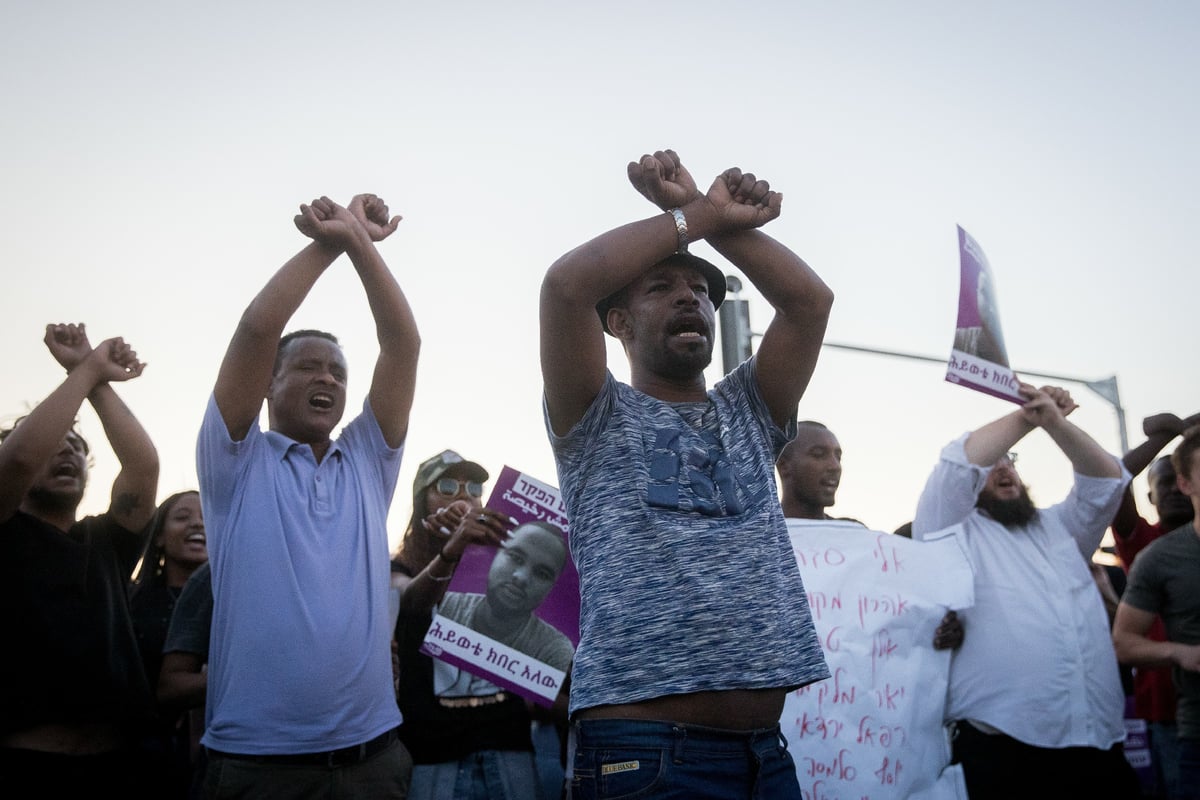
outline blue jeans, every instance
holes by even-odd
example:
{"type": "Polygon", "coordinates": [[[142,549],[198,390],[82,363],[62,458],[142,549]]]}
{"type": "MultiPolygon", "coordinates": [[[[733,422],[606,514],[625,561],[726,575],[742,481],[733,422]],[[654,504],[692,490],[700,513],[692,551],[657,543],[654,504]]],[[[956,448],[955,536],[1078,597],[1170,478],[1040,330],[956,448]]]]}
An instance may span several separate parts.
{"type": "Polygon", "coordinates": [[[570,800],[609,800],[641,798],[671,800],[802,800],[795,765],[779,727],[749,731],[733,731],[663,722],[617,719],[595,719],[574,721],[568,758],[571,765],[570,800]]]}
{"type": "Polygon", "coordinates": [[[1200,797],[1200,739],[1192,739],[1178,738],[1179,754],[1178,772],[1179,790],[1178,797],[1184,800],[1194,800],[1200,797]]]}
{"type": "Polygon", "coordinates": [[[1176,800],[1181,796],[1178,777],[1179,749],[1175,722],[1148,722],[1150,751],[1154,769],[1155,786],[1159,795],[1170,800],[1176,800]]]}

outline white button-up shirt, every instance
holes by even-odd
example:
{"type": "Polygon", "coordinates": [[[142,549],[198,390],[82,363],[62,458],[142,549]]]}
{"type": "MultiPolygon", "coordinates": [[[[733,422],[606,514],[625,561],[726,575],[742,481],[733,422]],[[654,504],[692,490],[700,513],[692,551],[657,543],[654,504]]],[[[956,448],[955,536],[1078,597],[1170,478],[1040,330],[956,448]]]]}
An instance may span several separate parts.
{"type": "Polygon", "coordinates": [[[991,469],[969,464],[964,449],[966,434],[946,446],[921,495],[913,525],[914,540],[960,523],[975,576],[975,606],[959,613],[965,628],[964,642],[952,658],[946,720],[973,720],[1037,747],[1091,746],[1106,749],[1124,739],[1124,696],[1107,616],[1088,564],[1114,514],[1130,477],[1123,465],[1121,478],[1092,478],[1075,473],[1073,489],[1062,503],[1040,510],[1026,526],[1007,528],[979,511],[974,505],[991,469]]]}

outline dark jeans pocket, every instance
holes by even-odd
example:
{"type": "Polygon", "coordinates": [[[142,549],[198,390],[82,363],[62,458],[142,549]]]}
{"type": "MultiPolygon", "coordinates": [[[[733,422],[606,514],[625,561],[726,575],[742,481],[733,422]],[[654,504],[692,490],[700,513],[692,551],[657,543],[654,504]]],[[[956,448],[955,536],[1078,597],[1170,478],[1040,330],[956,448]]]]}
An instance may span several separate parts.
{"type": "Polygon", "coordinates": [[[665,780],[668,766],[668,753],[665,749],[647,748],[613,749],[609,748],[580,748],[576,753],[572,782],[572,800],[633,800],[648,796],[660,788],[665,780]]]}

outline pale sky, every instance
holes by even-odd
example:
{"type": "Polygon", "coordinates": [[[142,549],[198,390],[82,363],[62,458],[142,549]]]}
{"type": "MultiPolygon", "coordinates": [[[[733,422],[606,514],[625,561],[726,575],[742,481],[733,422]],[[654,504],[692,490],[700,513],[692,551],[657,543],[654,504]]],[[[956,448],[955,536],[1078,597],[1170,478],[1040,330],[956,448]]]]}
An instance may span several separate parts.
{"type": "MultiPolygon", "coordinates": [[[[62,374],[40,341],[47,322],[86,322],[93,341],[123,335],[149,364],[144,376],[117,389],[149,431],[163,459],[159,498],[195,485],[194,438],[225,347],[242,310],[275,269],[306,243],[291,222],[299,204],[324,194],[344,204],[359,191],[380,194],[405,221],[380,248],[415,308],[423,339],[415,409],[391,520],[393,544],[407,521],[416,465],[447,446],[499,473],[505,464],[557,484],[541,416],[536,297],[545,268],[562,253],[603,230],[658,213],[626,183],[625,163],[655,149],[674,148],[703,187],[730,165],[755,173],[784,194],[783,215],[763,229],[803,256],[836,292],[829,342],[945,358],[953,341],[958,287],[957,224],[974,236],[989,257],[1013,368],[1090,380],[1117,376],[1131,446],[1142,442],[1141,419],[1155,412],[1200,412],[1199,346],[1191,322],[1200,276],[1194,263],[1200,219],[1199,5],[1175,2],[758,2],[557,3],[253,2],[62,2],[8,3],[0,33],[0,208],[8,377],[0,385],[0,416],[7,422],[52,391],[62,374]]],[[[825,348],[799,414],[829,424],[845,448],[845,475],[834,511],[887,531],[910,519],[923,483],[945,442],[1015,407],[944,381],[943,365],[825,348]]],[[[346,258],[321,279],[290,327],[323,327],[342,338],[351,368],[349,413],[360,407],[377,350],[365,299],[346,258]]],[[[1069,488],[1070,467],[1040,431],[1018,445],[1021,472],[1039,503],[1057,502],[1069,488]]],[[[1113,407],[1081,384],[1065,383],[1082,405],[1072,418],[1114,453],[1121,444],[1113,407]]],[[[116,461],[88,409],[80,417],[97,460],[83,512],[105,509],[116,461]]],[[[772,311],[749,286],[753,329],[763,331],[772,311]]],[[[625,357],[613,344],[609,366],[627,379],[625,357]]],[[[719,343],[709,383],[720,375],[719,343]]]]}

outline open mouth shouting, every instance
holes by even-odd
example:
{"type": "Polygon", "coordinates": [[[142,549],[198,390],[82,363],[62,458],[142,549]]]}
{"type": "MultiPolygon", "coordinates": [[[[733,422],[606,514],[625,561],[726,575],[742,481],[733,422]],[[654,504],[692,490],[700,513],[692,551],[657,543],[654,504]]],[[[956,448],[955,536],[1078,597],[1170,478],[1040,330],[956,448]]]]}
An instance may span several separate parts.
{"type": "Polygon", "coordinates": [[[80,471],[78,465],[71,461],[60,461],[53,466],[51,473],[53,478],[66,477],[75,478],[79,477],[80,471]]]}
{"type": "Polygon", "coordinates": [[[688,314],[676,318],[668,328],[668,333],[672,338],[689,343],[707,343],[710,336],[709,327],[706,321],[702,316],[694,314],[688,314]]]}
{"type": "Polygon", "coordinates": [[[991,481],[991,490],[997,498],[1007,500],[1021,496],[1021,482],[1013,470],[999,467],[993,473],[991,481]]]}
{"type": "Polygon", "coordinates": [[[67,457],[59,459],[53,462],[49,470],[49,479],[56,484],[78,484],[83,478],[83,467],[76,459],[67,457]]]}
{"type": "Polygon", "coordinates": [[[336,401],[333,395],[324,391],[318,391],[309,396],[309,405],[316,410],[321,411],[329,411],[335,409],[336,401]]]}

